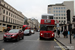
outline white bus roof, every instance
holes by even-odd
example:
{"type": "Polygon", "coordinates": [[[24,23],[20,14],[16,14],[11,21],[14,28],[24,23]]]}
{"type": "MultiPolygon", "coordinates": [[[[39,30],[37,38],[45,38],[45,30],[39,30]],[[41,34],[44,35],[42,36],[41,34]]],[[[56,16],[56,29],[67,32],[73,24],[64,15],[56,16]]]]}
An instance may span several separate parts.
{"type": "Polygon", "coordinates": [[[42,14],[42,15],[53,16],[55,15],[53,14],[42,14]]]}

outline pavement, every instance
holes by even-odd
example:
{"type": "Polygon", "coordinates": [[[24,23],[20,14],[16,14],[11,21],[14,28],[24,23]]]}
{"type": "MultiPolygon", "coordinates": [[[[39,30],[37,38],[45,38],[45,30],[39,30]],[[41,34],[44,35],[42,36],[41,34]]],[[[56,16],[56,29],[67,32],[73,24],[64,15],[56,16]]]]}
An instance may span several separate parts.
{"type": "Polygon", "coordinates": [[[3,40],[3,34],[6,32],[0,32],[0,41],[3,40]]]}
{"type": "Polygon", "coordinates": [[[55,37],[56,40],[67,50],[75,50],[75,38],[74,40],[72,35],[71,37],[71,41],[72,43],[70,45],[70,35],[68,35],[68,38],[64,38],[63,34],[60,34],[60,39],[59,37],[55,37]]]}

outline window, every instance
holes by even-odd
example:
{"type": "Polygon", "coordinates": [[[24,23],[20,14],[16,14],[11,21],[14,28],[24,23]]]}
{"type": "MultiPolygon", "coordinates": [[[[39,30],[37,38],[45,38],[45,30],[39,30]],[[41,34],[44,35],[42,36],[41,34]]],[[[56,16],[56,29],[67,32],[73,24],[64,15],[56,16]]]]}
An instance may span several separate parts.
{"type": "Polygon", "coordinates": [[[62,22],[63,22],[63,21],[62,20],[62,22]]]}
{"type": "Polygon", "coordinates": [[[47,16],[42,16],[42,19],[47,19],[47,16]]]}
{"type": "Polygon", "coordinates": [[[67,21],[64,21],[64,25],[65,23],[67,21]]]}
{"type": "Polygon", "coordinates": [[[63,16],[63,14],[60,15],[63,16]]]}
{"type": "Polygon", "coordinates": [[[55,12],[55,11],[54,10],[54,12],[55,12]]]}
{"type": "Polygon", "coordinates": [[[57,6],[56,9],[58,9],[57,6]]]}
{"type": "Polygon", "coordinates": [[[64,15],[65,17],[65,14],[64,15]]]}
{"type": "Polygon", "coordinates": [[[53,19],[53,16],[49,16],[49,19],[53,19]]]}
{"type": "Polygon", "coordinates": [[[8,15],[8,11],[6,11],[6,15],[8,15]]]}
{"type": "Polygon", "coordinates": [[[60,7],[59,8],[60,10],[60,7]]]}
{"type": "Polygon", "coordinates": [[[14,14],[13,17],[14,19],[14,14]]]}
{"type": "Polygon", "coordinates": [[[60,20],[60,17],[59,18],[60,20]]]}
{"type": "Polygon", "coordinates": [[[64,12],[65,14],[65,9],[64,12]]]}
{"type": "Polygon", "coordinates": [[[4,5],[5,7],[5,4],[4,5]]]}
{"type": "Polygon", "coordinates": [[[55,15],[58,16],[58,14],[55,15]]]}
{"type": "Polygon", "coordinates": [[[6,19],[6,23],[8,19],[8,18],[7,16],[6,19]]]}
{"type": "Polygon", "coordinates": [[[51,8],[48,9],[51,10],[51,8]]]}
{"type": "Polygon", "coordinates": [[[61,12],[63,12],[62,10],[61,12]]]}
{"type": "Polygon", "coordinates": [[[13,18],[13,22],[14,24],[14,20],[13,18]]]}
{"type": "Polygon", "coordinates": [[[60,11],[59,10],[59,12],[60,12],[60,11]]]}
{"type": "Polygon", "coordinates": [[[8,6],[7,7],[8,9],[8,6]]]}
{"type": "Polygon", "coordinates": [[[58,12],[57,10],[56,12],[58,12]]]}
{"type": "Polygon", "coordinates": [[[9,15],[10,17],[10,12],[9,15]]]}
{"type": "Polygon", "coordinates": [[[63,17],[60,18],[63,19],[63,17]]]}
{"type": "Polygon", "coordinates": [[[5,13],[5,10],[3,10],[3,13],[5,13]]]}
{"type": "Polygon", "coordinates": [[[5,16],[3,14],[3,21],[5,21],[5,16]]]}
{"type": "Polygon", "coordinates": [[[5,24],[2,25],[5,26],[5,24]]]}
{"type": "Polygon", "coordinates": [[[55,14],[54,15],[55,17],[55,14]]]}
{"type": "Polygon", "coordinates": [[[47,13],[52,13],[50,11],[47,13]]]}
{"type": "Polygon", "coordinates": [[[60,23],[60,20],[59,21],[60,23]]]}
{"type": "Polygon", "coordinates": [[[63,9],[63,7],[60,8],[63,9]]]}
{"type": "Polygon", "coordinates": [[[60,14],[59,15],[60,17],[60,14]]]}
{"type": "Polygon", "coordinates": [[[9,21],[10,23],[10,19],[9,17],[9,21]]]}
{"type": "Polygon", "coordinates": [[[12,20],[11,18],[11,22],[12,24],[12,20]]]}
{"type": "Polygon", "coordinates": [[[64,18],[65,20],[65,17],[64,18]]]}
{"type": "Polygon", "coordinates": [[[12,13],[11,16],[12,18],[12,13]]]}
{"type": "Polygon", "coordinates": [[[58,19],[58,17],[55,18],[58,19]]]}
{"type": "Polygon", "coordinates": [[[54,8],[55,10],[55,7],[54,8]]]}
{"type": "Polygon", "coordinates": [[[1,26],[1,22],[0,24],[1,26]]]}
{"type": "Polygon", "coordinates": [[[66,22],[65,20],[64,22],[66,22]]]}
{"type": "Polygon", "coordinates": [[[64,8],[65,10],[65,7],[64,8]]]}

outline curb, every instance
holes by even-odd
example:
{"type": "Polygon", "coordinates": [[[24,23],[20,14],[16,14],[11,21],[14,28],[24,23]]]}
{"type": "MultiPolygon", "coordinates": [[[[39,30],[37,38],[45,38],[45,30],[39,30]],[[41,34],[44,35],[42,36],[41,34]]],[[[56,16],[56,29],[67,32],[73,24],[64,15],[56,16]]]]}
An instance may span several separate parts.
{"type": "Polygon", "coordinates": [[[64,44],[57,39],[55,37],[55,41],[56,39],[60,44],[66,48],[66,50],[71,50],[64,45],[64,44]]]}

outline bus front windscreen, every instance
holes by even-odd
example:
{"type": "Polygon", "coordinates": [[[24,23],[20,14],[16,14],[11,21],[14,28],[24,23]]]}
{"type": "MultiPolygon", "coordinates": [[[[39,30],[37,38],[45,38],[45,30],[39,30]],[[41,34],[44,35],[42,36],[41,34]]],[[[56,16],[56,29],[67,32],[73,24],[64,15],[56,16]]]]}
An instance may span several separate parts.
{"type": "Polygon", "coordinates": [[[53,31],[54,30],[54,26],[50,26],[44,25],[40,25],[40,31],[53,31]]]}

